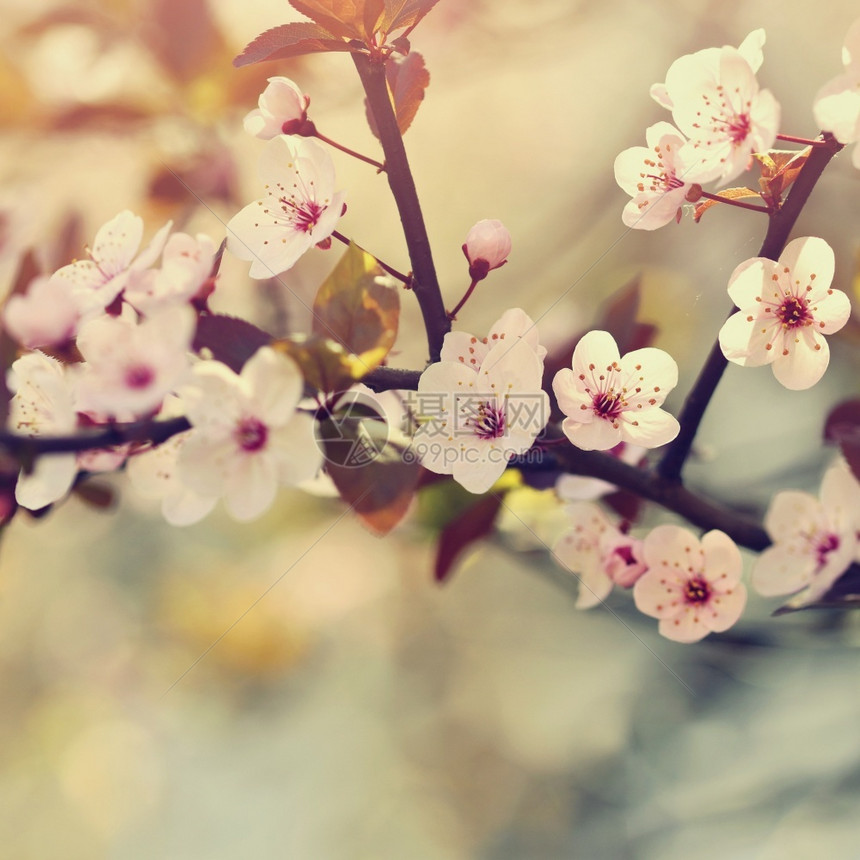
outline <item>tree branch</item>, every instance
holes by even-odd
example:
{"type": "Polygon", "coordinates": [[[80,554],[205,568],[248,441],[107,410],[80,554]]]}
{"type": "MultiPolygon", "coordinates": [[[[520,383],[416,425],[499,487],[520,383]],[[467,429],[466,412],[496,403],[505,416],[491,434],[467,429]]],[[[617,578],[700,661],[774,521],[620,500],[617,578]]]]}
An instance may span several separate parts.
{"type": "Polygon", "coordinates": [[[352,57],[364,88],[376,125],[385,157],[386,175],[399,212],[412,267],[413,279],[412,289],[420,306],[426,331],[431,362],[438,361],[444,336],[451,328],[442,299],[425,224],[402,138],[388,92],[384,61],[354,52],[352,57]]]}
{"type": "MultiPolygon", "coordinates": [[[[663,480],[678,481],[709,403],[726,367],[727,363],[717,339],[714,344],[696,381],[688,394],[678,418],[681,428],[678,436],[668,447],[657,468],[657,472],[663,480]]],[[[830,133],[823,133],[823,142],[827,145],[814,147],[791,189],[783,205],[771,216],[767,232],[757,256],[777,260],[799,215],[827,164],[843,147],[830,133]]],[[[730,313],[734,313],[737,309],[733,307],[730,313]]]]}

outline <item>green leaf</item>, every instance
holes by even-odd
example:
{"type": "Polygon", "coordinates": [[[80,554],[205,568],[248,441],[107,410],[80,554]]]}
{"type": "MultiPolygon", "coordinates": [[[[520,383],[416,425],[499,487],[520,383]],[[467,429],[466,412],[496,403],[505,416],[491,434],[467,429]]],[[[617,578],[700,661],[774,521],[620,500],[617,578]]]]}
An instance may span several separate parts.
{"type": "Polygon", "coordinates": [[[367,374],[367,364],[357,356],[347,351],[342,345],[331,339],[316,335],[294,335],[288,338],[276,340],[271,343],[272,348],[293,358],[299,366],[305,381],[311,386],[322,392],[336,392],[347,388],[367,374]]]}
{"type": "Polygon", "coordinates": [[[335,340],[363,366],[363,375],[381,364],[396,340],[399,320],[399,295],[396,288],[388,285],[383,271],[374,257],[352,243],[336,267],[319,289],[314,301],[313,333],[319,337],[335,340]]]}

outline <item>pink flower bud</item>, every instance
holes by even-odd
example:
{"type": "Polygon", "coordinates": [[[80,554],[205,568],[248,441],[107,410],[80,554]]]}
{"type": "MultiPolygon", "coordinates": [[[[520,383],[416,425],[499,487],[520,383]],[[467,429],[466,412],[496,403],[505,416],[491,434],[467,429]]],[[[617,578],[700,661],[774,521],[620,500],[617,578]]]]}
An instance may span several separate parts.
{"type": "Polygon", "coordinates": [[[258,103],[259,107],[247,114],[244,120],[244,129],[256,137],[267,140],[282,134],[299,134],[307,121],[307,109],[310,100],[292,80],[281,76],[268,78],[268,85],[259,98],[258,103]]]}
{"type": "Polygon", "coordinates": [[[476,281],[484,279],[490,270],[498,268],[507,262],[507,257],[511,250],[511,237],[509,232],[499,220],[483,220],[476,223],[467,234],[466,243],[461,247],[470,265],[469,270],[470,277],[476,281]]]}

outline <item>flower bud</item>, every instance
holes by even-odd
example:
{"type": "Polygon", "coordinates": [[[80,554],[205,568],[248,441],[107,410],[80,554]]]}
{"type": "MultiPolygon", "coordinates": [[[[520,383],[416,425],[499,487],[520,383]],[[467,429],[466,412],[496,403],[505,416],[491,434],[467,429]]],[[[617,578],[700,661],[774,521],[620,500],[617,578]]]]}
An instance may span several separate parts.
{"type": "Polygon", "coordinates": [[[466,243],[461,247],[470,265],[469,270],[470,277],[475,281],[484,279],[490,270],[498,268],[507,262],[507,257],[511,249],[511,237],[509,232],[499,220],[483,220],[476,223],[467,234],[466,243]]]}
{"type": "Polygon", "coordinates": [[[307,109],[310,100],[292,80],[279,76],[268,78],[269,83],[258,99],[258,108],[248,113],[244,120],[244,127],[247,132],[266,141],[281,134],[299,134],[307,121],[307,109]]]}

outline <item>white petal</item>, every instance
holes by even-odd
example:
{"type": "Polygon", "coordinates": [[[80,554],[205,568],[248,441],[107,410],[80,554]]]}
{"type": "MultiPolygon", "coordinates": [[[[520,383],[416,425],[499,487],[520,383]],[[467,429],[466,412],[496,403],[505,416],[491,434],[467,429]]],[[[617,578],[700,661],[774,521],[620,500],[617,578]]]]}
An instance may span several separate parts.
{"type": "Polygon", "coordinates": [[[681,426],[675,417],[661,409],[653,408],[639,413],[624,412],[620,417],[622,440],[650,449],[659,447],[673,440],[678,434],[681,426]]]}
{"type": "Polygon", "coordinates": [[[787,331],[783,342],[788,354],[779,354],[775,356],[772,367],[775,377],[782,385],[791,390],[805,390],[816,384],[823,376],[829,363],[829,347],[825,338],[809,326],[792,333],[787,331]]]}

